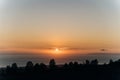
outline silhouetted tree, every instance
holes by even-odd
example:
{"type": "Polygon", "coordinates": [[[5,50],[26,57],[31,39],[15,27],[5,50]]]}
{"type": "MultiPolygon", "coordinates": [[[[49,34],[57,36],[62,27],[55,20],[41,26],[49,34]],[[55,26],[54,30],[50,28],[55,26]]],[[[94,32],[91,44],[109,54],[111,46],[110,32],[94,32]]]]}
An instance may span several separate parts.
{"type": "Polygon", "coordinates": [[[63,65],[64,69],[67,69],[68,68],[68,64],[66,63],[63,65]]]}
{"type": "Polygon", "coordinates": [[[49,63],[49,68],[52,69],[56,67],[56,63],[54,59],[51,59],[49,63]]]}
{"type": "Polygon", "coordinates": [[[36,63],[34,66],[34,68],[38,68],[40,66],[39,63],[36,63]]]}
{"type": "Polygon", "coordinates": [[[115,65],[113,66],[120,67],[120,59],[118,60],[113,63],[115,65]]]}
{"type": "Polygon", "coordinates": [[[73,62],[69,62],[69,67],[72,68],[73,68],[74,65],[73,62]]]}
{"type": "Polygon", "coordinates": [[[27,61],[26,67],[33,68],[33,64],[30,60],[28,63],[27,61]]]}
{"type": "Polygon", "coordinates": [[[17,69],[18,67],[16,63],[13,63],[11,68],[13,69],[17,69]]]}
{"type": "Polygon", "coordinates": [[[11,70],[11,67],[8,65],[6,68],[6,73],[9,74],[10,74],[11,70]]]}
{"type": "Polygon", "coordinates": [[[47,70],[47,66],[43,63],[40,63],[40,67],[41,71],[46,71],[47,70]]]}
{"type": "Polygon", "coordinates": [[[86,65],[89,65],[90,64],[89,60],[86,60],[86,65]]]}
{"type": "Polygon", "coordinates": [[[11,72],[13,73],[17,73],[18,67],[16,63],[13,63],[11,67],[11,72]]]}
{"type": "Polygon", "coordinates": [[[114,63],[112,59],[110,59],[109,64],[112,65],[114,63]]]}
{"type": "Polygon", "coordinates": [[[120,63],[120,59],[119,58],[117,62],[120,63]]]}
{"type": "Polygon", "coordinates": [[[34,66],[34,68],[35,72],[39,72],[40,70],[40,66],[37,62],[34,66]]]}
{"type": "Polygon", "coordinates": [[[34,65],[33,65],[32,61],[28,61],[26,65],[25,69],[30,72],[34,70],[33,69],[34,65]]]}
{"type": "Polygon", "coordinates": [[[98,60],[96,59],[91,61],[91,65],[98,65],[98,60]]]}
{"type": "Polygon", "coordinates": [[[78,67],[79,66],[78,62],[74,62],[74,67],[78,67]]]}

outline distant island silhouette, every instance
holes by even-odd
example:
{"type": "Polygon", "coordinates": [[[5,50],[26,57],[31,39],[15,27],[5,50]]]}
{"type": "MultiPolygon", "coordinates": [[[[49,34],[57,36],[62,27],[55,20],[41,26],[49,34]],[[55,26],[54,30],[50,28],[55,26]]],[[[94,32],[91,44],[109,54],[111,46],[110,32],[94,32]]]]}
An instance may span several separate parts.
{"type": "Polygon", "coordinates": [[[110,60],[108,64],[104,63],[106,64],[99,64],[98,60],[96,59],[91,61],[87,60],[82,64],[77,63],[79,62],[72,62],[66,63],[63,65],[56,65],[56,63],[54,59],[51,59],[49,63],[49,65],[47,65],[43,63],[36,63],[35,65],[31,62],[33,61],[28,61],[25,67],[19,67],[18,68],[17,63],[14,63],[10,66],[5,67],[7,68],[1,68],[0,71],[0,80],[120,80],[120,59],[116,61],[110,60]]]}

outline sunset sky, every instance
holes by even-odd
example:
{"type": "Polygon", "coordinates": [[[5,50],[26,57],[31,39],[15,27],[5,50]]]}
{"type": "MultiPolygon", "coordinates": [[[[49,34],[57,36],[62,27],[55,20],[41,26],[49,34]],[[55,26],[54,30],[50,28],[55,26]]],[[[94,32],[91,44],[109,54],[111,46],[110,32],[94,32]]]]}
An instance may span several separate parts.
{"type": "Polygon", "coordinates": [[[74,51],[79,50],[82,52],[81,50],[87,50],[88,52],[93,51],[93,52],[98,51],[102,49],[106,49],[107,51],[116,52],[120,52],[120,4],[120,0],[0,0],[0,46],[1,50],[20,50],[18,51],[25,50],[43,50],[54,49],[58,48],[60,50],[69,50],[74,51]]]}

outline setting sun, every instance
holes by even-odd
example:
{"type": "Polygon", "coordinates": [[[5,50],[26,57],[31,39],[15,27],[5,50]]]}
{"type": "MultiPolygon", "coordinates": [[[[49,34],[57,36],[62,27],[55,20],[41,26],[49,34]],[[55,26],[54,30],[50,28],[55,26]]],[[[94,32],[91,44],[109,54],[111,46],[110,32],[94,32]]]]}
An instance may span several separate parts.
{"type": "Polygon", "coordinates": [[[59,54],[66,53],[64,51],[59,48],[55,48],[51,50],[51,53],[57,55],[55,54],[59,54]]]}
{"type": "Polygon", "coordinates": [[[57,47],[55,51],[58,52],[59,52],[59,49],[57,47]]]}
{"type": "Polygon", "coordinates": [[[55,50],[55,54],[59,54],[61,52],[60,49],[56,48],[55,50]]]}

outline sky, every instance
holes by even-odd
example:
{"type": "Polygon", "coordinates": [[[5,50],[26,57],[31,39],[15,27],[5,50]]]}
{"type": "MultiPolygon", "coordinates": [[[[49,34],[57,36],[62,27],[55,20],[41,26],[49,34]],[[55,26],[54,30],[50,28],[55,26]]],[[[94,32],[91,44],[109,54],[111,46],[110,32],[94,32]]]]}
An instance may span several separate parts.
{"type": "Polygon", "coordinates": [[[0,49],[3,50],[20,50],[18,51],[25,50],[30,50],[35,49],[33,50],[52,49],[57,48],[63,50],[72,50],[74,51],[79,50],[96,51],[101,51],[101,49],[106,49],[106,51],[116,52],[120,52],[120,30],[120,0],[0,0],[0,49]]]}

